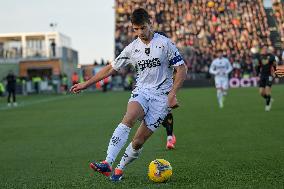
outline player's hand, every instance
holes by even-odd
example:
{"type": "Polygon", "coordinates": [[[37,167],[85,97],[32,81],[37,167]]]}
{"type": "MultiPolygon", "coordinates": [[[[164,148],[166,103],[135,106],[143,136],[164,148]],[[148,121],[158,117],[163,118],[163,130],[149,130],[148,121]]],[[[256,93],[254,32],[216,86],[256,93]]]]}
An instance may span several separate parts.
{"type": "Polygon", "coordinates": [[[176,94],[172,92],[171,91],[168,95],[168,105],[169,107],[174,109],[178,107],[179,107],[176,96],[176,94]]]}
{"type": "Polygon", "coordinates": [[[280,65],[276,67],[276,69],[275,74],[279,77],[284,77],[284,65],[280,65]]]}
{"type": "Polygon", "coordinates": [[[75,94],[78,93],[83,90],[87,88],[86,83],[79,83],[74,85],[70,88],[70,92],[75,93],[75,94]]]}

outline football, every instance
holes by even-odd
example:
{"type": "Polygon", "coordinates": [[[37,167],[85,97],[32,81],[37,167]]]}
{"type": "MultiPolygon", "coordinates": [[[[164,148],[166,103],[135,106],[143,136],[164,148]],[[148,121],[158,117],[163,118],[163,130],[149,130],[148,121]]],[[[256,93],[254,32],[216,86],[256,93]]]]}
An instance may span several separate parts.
{"type": "Polygon", "coordinates": [[[160,183],[168,181],[171,176],[172,176],[172,168],[170,164],[167,160],[161,159],[155,159],[149,164],[148,175],[149,179],[153,181],[154,182],[160,183]]]}

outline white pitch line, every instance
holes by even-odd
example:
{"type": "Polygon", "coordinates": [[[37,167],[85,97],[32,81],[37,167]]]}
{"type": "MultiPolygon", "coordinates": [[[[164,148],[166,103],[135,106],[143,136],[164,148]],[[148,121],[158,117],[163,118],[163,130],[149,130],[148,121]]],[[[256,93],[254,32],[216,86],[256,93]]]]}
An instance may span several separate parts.
{"type": "Polygon", "coordinates": [[[12,107],[14,106],[8,107],[7,105],[0,107],[0,110],[10,110],[16,108],[24,107],[32,105],[37,104],[48,102],[54,101],[67,98],[71,97],[71,95],[64,95],[66,96],[62,96],[50,98],[38,100],[33,101],[29,102],[24,102],[18,103],[18,106],[16,107],[12,107]]]}

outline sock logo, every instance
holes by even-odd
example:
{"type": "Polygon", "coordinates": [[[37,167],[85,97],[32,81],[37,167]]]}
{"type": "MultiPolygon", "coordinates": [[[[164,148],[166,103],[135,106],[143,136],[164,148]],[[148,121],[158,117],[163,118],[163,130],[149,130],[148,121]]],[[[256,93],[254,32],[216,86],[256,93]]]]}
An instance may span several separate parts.
{"type": "Polygon", "coordinates": [[[111,138],[112,144],[113,146],[117,145],[121,140],[119,137],[114,136],[111,138]]]}

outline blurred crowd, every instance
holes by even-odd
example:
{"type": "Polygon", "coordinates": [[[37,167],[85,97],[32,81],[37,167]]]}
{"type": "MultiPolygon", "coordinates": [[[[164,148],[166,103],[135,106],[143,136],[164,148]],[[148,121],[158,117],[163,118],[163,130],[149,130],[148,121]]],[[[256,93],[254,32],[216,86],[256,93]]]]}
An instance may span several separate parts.
{"type": "Polygon", "coordinates": [[[284,43],[284,1],[282,0],[273,0],[273,4],[274,16],[275,16],[278,27],[278,30],[280,34],[282,43],[284,43]]]}
{"type": "MultiPolygon", "coordinates": [[[[248,75],[252,76],[256,73],[253,59],[261,50],[262,46],[273,46],[270,37],[270,32],[267,19],[262,0],[214,0],[210,1],[206,0],[149,0],[145,1],[135,0],[130,1],[116,0],[116,21],[115,44],[115,55],[117,56],[134,38],[129,17],[134,9],[140,7],[147,9],[153,20],[153,24],[154,30],[163,32],[174,41],[182,53],[188,67],[191,78],[200,75],[208,76],[208,69],[218,50],[223,50],[224,55],[228,57],[234,68],[233,74],[237,77],[241,77],[244,75],[248,75]]],[[[280,32],[283,38],[283,3],[274,0],[273,8],[274,8],[280,32]]],[[[281,49],[274,51],[281,62],[281,49]]]]}

